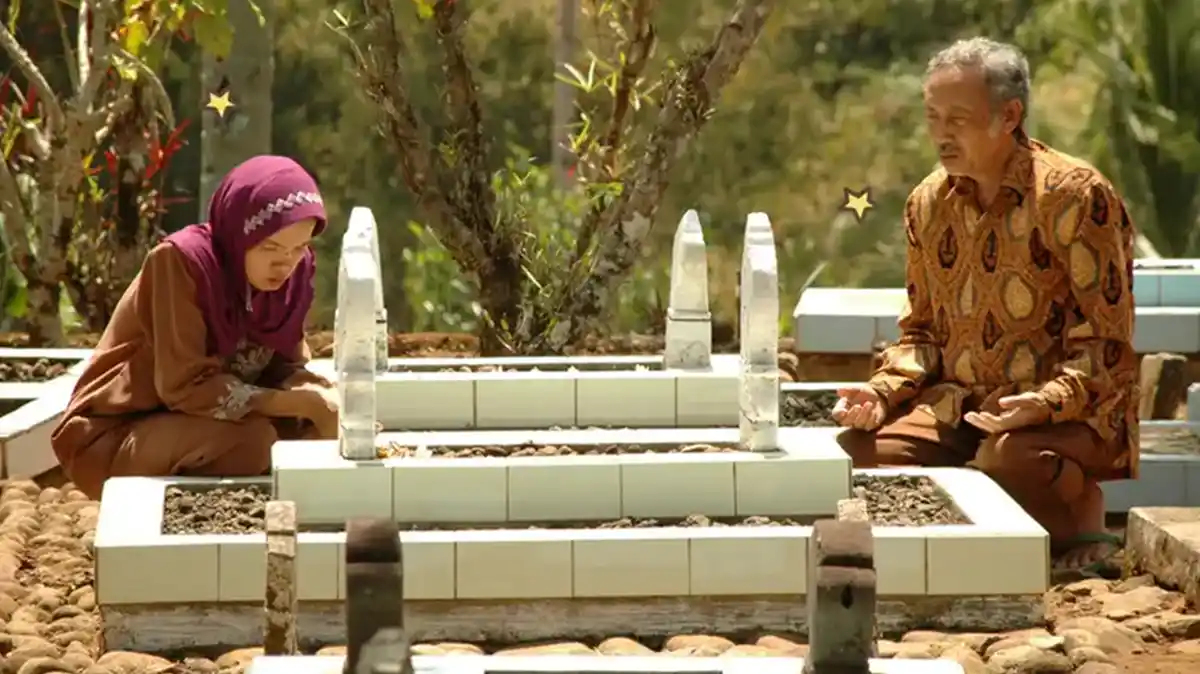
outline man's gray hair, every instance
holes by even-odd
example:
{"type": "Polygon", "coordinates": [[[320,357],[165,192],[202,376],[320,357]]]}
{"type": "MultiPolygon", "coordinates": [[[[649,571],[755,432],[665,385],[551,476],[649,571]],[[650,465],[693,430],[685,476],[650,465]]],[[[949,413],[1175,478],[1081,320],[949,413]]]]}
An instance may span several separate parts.
{"type": "Polygon", "coordinates": [[[1027,58],[1016,46],[981,37],[975,37],[958,41],[934,55],[929,61],[926,72],[927,76],[942,68],[980,68],[983,72],[990,95],[993,110],[998,110],[1005,102],[1015,99],[1021,101],[1022,109],[1019,127],[1023,127],[1028,114],[1030,91],[1030,71],[1027,58]]]}

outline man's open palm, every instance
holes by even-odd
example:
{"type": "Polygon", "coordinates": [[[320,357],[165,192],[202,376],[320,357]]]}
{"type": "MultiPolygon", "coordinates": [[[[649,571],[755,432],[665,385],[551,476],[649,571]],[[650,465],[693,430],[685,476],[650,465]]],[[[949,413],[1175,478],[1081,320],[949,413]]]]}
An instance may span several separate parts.
{"type": "Polygon", "coordinates": [[[835,422],[845,427],[869,431],[874,430],[883,424],[886,417],[886,403],[874,389],[864,384],[851,385],[838,390],[839,399],[833,409],[831,415],[835,422]]]}
{"type": "Polygon", "coordinates": [[[998,434],[1026,427],[1039,425],[1049,421],[1049,408],[1043,399],[1035,393],[1026,393],[1000,398],[998,402],[1002,412],[998,414],[987,412],[969,412],[963,416],[967,422],[989,434],[998,434]]]}

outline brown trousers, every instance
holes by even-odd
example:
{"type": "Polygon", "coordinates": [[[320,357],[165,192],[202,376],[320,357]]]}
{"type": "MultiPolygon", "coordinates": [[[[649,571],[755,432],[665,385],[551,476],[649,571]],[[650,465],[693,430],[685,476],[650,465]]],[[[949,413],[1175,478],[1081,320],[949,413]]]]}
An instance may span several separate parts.
{"type": "Polygon", "coordinates": [[[968,467],[983,471],[1001,486],[1050,534],[1052,542],[1060,544],[1086,531],[1079,504],[1087,490],[1097,488],[1092,474],[1108,467],[1110,458],[1098,436],[1086,424],[1074,422],[1029,427],[997,435],[989,435],[963,421],[957,428],[938,422],[930,413],[904,410],[876,431],[849,429],[839,435],[839,442],[857,468],[888,466],[968,467]]]}
{"type": "Polygon", "coordinates": [[[68,467],[68,472],[80,490],[94,498],[99,498],[104,481],[111,477],[141,476],[148,477],[179,476],[204,476],[237,477],[264,475],[269,472],[271,449],[276,440],[321,439],[312,424],[294,419],[271,419],[259,416],[251,416],[238,421],[225,421],[173,412],[160,412],[112,430],[94,444],[87,454],[101,461],[107,458],[107,466],[68,467]]]}

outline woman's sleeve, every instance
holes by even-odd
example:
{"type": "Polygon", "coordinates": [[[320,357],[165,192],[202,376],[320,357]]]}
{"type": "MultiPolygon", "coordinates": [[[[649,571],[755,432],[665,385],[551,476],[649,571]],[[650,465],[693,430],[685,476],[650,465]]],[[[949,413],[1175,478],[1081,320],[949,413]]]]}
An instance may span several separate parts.
{"type": "Polygon", "coordinates": [[[155,369],[154,381],[157,394],[170,411],[223,420],[237,421],[255,409],[255,399],[262,390],[224,371],[222,359],[207,354],[207,329],[203,315],[196,301],[196,284],[181,253],[169,244],[161,244],[149,253],[142,270],[142,277],[135,299],[137,313],[151,342],[155,369]]]}
{"type": "Polygon", "coordinates": [[[285,390],[305,385],[316,385],[324,387],[333,386],[326,378],[312,372],[305,367],[311,359],[311,352],[306,342],[302,339],[294,351],[289,354],[276,352],[259,379],[259,386],[266,388],[272,388],[285,390]]]}

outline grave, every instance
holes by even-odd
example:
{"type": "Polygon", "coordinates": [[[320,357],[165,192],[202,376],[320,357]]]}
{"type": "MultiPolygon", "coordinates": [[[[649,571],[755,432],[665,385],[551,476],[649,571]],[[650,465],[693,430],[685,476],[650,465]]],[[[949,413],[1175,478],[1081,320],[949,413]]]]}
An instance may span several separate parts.
{"type": "MultiPolygon", "coordinates": [[[[1016,629],[1041,623],[1048,576],[1047,535],[991,480],[975,471],[942,469],[852,471],[832,428],[779,427],[779,377],[764,356],[777,325],[778,282],[769,223],[763,215],[748,220],[742,299],[746,350],[737,356],[728,405],[740,421],[723,428],[588,428],[386,432],[375,437],[370,383],[378,384],[369,340],[346,336],[335,361],[345,400],[340,440],[277,443],[271,478],[264,480],[119,478],[106,483],[95,542],[97,590],[108,648],[147,651],[251,643],[262,625],[266,501],[293,502],[298,526],[295,542],[299,635],[319,644],[342,638],[347,520],[365,517],[400,522],[408,629],[413,639],[488,642],[635,633],[649,637],[696,630],[719,634],[748,631],[804,632],[808,621],[802,600],[813,572],[814,521],[835,514],[838,502],[853,495],[867,499],[874,527],[877,619],[880,629],[1016,629]]],[[[340,277],[339,337],[364,327],[370,319],[371,271],[366,252],[346,249],[340,277]]],[[[526,407],[546,405],[542,399],[525,399],[526,407]]]]}
{"type": "MultiPolygon", "coordinates": [[[[816,522],[809,564],[818,571],[809,576],[807,610],[811,641],[804,658],[749,659],[687,656],[670,658],[581,656],[431,656],[416,654],[408,617],[404,550],[397,526],[387,520],[357,520],[349,523],[344,557],[346,606],[346,653],[344,657],[295,657],[296,605],[269,604],[266,656],[255,658],[247,672],[330,672],[363,673],[431,671],[460,672],[574,672],[614,673],[629,672],[741,672],[773,670],[811,674],[863,674],[893,672],[963,672],[962,666],[950,660],[912,661],[875,659],[875,598],[876,582],[874,546],[863,503],[851,500],[839,502],[839,518],[816,522]]],[[[267,580],[267,596],[293,597],[293,569],[288,567],[287,547],[294,539],[294,522],[291,530],[281,521],[274,547],[269,548],[268,559],[277,560],[279,574],[267,580]]],[[[295,514],[293,503],[273,502],[267,506],[281,517],[295,514]]]]}
{"type": "Polygon", "coordinates": [[[1126,554],[1130,563],[1150,573],[1163,584],[1179,588],[1193,605],[1200,605],[1200,508],[1171,508],[1137,507],[1130,510],[1126,533],[1126,554]]]}
{"type": "MultiPolygon", "coordinates": [[[[666,350],[663,356],[616,356],[557,358],[394,359],[376,362],[381,371],[376,378],[377,419],[385,428],[393,430],[436,430],[570,427],[574,426],[693,427],[735,425],[739,423],[738,404],[739,355],[712,355],[705,244],[698,216],[689,210],[677,226],[672,258],[671,303],[668,309],[666,350]]],[[[337,376],[335,362],[314,362],[311,368],[332,378],[337,376]]],[[[764,232],[766,244],[758,249],[773,251],[773,238],[767,221],[764,232]]],[[[777,346],[771,345],[772,368],[777,346]]]]}

